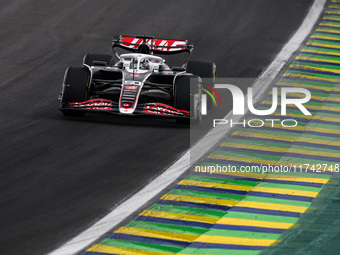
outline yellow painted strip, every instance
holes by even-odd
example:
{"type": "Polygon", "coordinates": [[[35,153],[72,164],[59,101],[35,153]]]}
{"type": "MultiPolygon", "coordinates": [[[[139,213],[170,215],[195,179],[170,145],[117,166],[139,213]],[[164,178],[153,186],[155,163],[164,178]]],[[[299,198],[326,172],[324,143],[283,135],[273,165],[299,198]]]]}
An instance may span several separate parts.
{"type": "Polygon", "coordinates": [[[319,110],[325,110],[337,112],[340,112],[340,108],[332,107],[323,107],[319,110]]]}
{"type": "MultiPolygon", "coordinates": [[[[296,59],[305,60],[307,60],[319,62],[323,62],[336,63],[340,63],[340,61],[336,60],[326,59],[317,58],[309,57],[297,56],[296,59]]],[[[326,46],[326,47],[330,45],[326,45],[324,44],[321,46],[326,46]]]]}
{"type": "Polygon", "coordinates": [[[312,148],[311,149],[313,150],[306,150],[290,148],[286,149],[287,148],[280,148],[264,146],[256,145],[245,144],[229,143],[222,143],[221,146],[229,147],[234,148],[241,148],[257,150],[266,151],[282,152],[291,153],[295,153],[307,155],[311,155],[329,157],[339,157],[340,160],[340,150],[339,153],[332,153],[328,152],[316,151],[312,148]]]}
{"type": "MultiPolygon", "coordinates": [[[[320,100],[325,101],[325,100],[329,101],[340,102],[340,98],[336,98],[330,97],[328,95],[323,97],[321,96],[314,96],[312,93],[311,98],[311,99],[320,100]]],[[[289,96],[294,97],[304,98],[305,96],[304,94],[296,93],[288,93],[289,96]]],[[[281,95],[281,92],[277,93],[280,95],[281,95]]],[[[269,93],[272,94],[272,92],[269,93]]]]}
{"type": "Polygon", "coordinates": [[[218,218],[205,216],[201,216],[188,214],[175,213],[171,212],[155,211],[151,210],[146,210],[139,214],[141,216],[146,216],[162,218],[177,220],[186,221],[192,221],[204,223],[208,223],[212,224],[217,222],[218,218]]]}
{"type": "Polygon", "coordinates": [[[167,255],[172,254],[174,253],[161,252],[157,251],[157,252],[142,250],[131,249],[127,248],[115,247],[97,244],[96,244],[87,249],[88,252],[93,252],[110,254],[129,255],[138,255],[142,254],[149,255],[167,255]]]}
{"type": "Polygon", "coordinates": [[[332,4],[328,6],[329,8],[340,9],[340,7],[337,5],[332,4]]]}
{"type": "Polygon", "coordinates": [[[333,27],[337,28],[340,27],[340,24],[336,24],[332,23],[333,24],[327,23],[322,22],[318,25],[322,26],[333,27]]]}
{"type": "Polygon", "coordinates": [[[315,76],[305,75],[289,73],[285,73],[284,75],[283,73],[283,76],[288,77],[295,77],[308,79],[319,80],[329,81],[334,82],[338,81],[338,79],[332,78],[321,77],[315,76]]]}
{"type": "Polygon", "coordinates": [[[329,157],[339,157],[340,160],[340,150],[339,153],[332,153],[319,151],[311,150],[307,150],[288,148],[281,148],[265,146],[247,144],[231,143],[222,143],[221,146],[235,148],[240,148],[256,150],[265,151],[283,152],[290,153],[295,153],[307,155],[311,155],[329,157]]]}
{"type": "Polygon", "coordinates": [[[262,126],[269,127],[273,127],[275,128],[287,130],[289,128],[290,130],[303,131],[305,130],[305,127],[301,126],[289,127],[285,127],[281,125],[277,124],[274,124],[274,125],[271,123],[264,123],[264,125],[262,126]]]}
{"type": "Polygon", "coordinates": [[[321,128],[308,126],[305,129],[305,131],[310,131],[323,133],[334,134],[338,134],[340,137],[340,130],[334,129],[321,128]]]}
{"type": "MultiPolygon", "coordinates": [[[[330,48],[339,49],[340,47],[339,45],[327,44],[315,42],[308,42],[306,43],[307,45],[316,46],[326,47],[330,48]]],[[[326,60],[323,62],[338,63],[338,61],[332,60],[328,60],[330,59],[326,60]]],[[[315,58],[307,58],[311,60],[315,58]]],[[[313,61],[321,61],[317,59],[315,60],[313,61]]],[[[299,59],[299,57],[298,57],[295,59],[299,59]]]]}
{"type": "Polygon", "coordinates": [[[338,116],[339,118],[334,118],[326,117],[318,115],[316,117],[315,115],[313,119],[328,121],[335,122],[340,122],[340,117],[340,116],[338,116]]]}
{"type": "MultiPolygon", "coordinates": [[[[326,54],[336,56],[340,56],[340,53],[336,52],[332,52],[328,51],[327,52],[323,51],[314,50],[306,48],[301,50],[303,52],[311,53],[322,54],[326,54]]],[[[340,31],[338,32],[339,34],[340,32],[340,31]]]]}
{"type": "Polygon", "coordinates": [[[144,229],[129,227],[122,227],[113,232],[118,233],[131,235],[147,237],[154,238],[158,238],[171,240],[180,241],[191,241],[195,240],[198,236],[199,235],[187,234],[177,233],[171,232],[152,230],[148,229],[144,229]]]}
{"type": "MultiPolygon", "coordinates": [[[[284,175],[268,174],[265,179],[274,180],[288,181],[299,182],[314,183],[318,183],[323,184],[327,183],[329,179],[316,178],[312,178],[298,177],[294,176],[284,175]]],[[[330,178],[329,176],[326,177],[330,178]]]]}
{"type": "Polygon", "coordinates": [[[328,17],[324,16],[323,19],[326,20],[339,21],[340,21],[340,18],[328,17]]]}
{"type": "Polygon", "coordinates": [[[255,220],[244,219],[234,218],[222,218],[216,223],[218,224],[231,225],[246,226],[261,227],[270,228],[287,229],[294,225],[294,223],[276,222],[265,221],[255,220]]]}
{"type": "Polygon", "coordinates": [[[218,205],[227,206],[231,207],[235,205],[238,201],[232,200],[219,199],[207,198],[199,197],[187,196],[177,195],[167,194],[160,198],[163,200],[179,201],[188,202],[200,203],[218,205]]]}
{"type": "Polygon", "coordinates": [[[330,97],[326,98],[325,100],[332,102],[340,102],[340,98],[330,97]]]}
{"type": "Polygon", "coordinates": [[[312,197],[316,197],[318,194],[318,192],[309,191],[305,191],[289,189],[276,188],[266,187],[261,187],[257,186],[253,188],[252,191],[263,192],[268,193],[272,193],[288,195],[301,196],[312,197]]]}
{"type": "Polygon", "coordinates": [[[340,14],[340,12],[338,11],[325,11],[326,14],[340,14]]]}
{"type": "Polygon", "coordinates": [[[234,148],[249,149],[257,150],[268,151],[280,152],[284,152],[288,149],[286,148],[280,148],[276,147],[262,146],[258,145],[244,144],[238,143],[226,142],[228,143],[224,142],[219,146],[221,146],[234,148]]]}
{"type": "Polygon", "coordinates": [[[265,203],[249,201],[243,201],[243,200],[238,203],[237,204],[238,207],[245,207],[261,209],[274,210],[282,211],[295,212],[301,213],[305,212],[308,208],[309,207],[295,206],[289,205],[285,205],[270,203],[265,203]]]}
{"type": "Polygon", "coordinates": [[[306,70],[319,71],[326,72],[330,72],[340,74],[340,70],[327,68],[321,68],[312,66],[302,65],[294,64],[292,64],[288,67],[293,68],[297,68],[306,70]]]}
{"type": "MultiPolygon", "coordinates": [[[[292,114],[290,113],[286,115],[287,117],[296,118],[312,119],[312,117],[314,120],[316,116],[314,116],[314,119],[313,116],[309,115],[297,114],[292,114]]],[[[275,113],[275,112],[270,115],[275,116],[281,116],[281,114],[279,113],[275,113]]]]}
{"type": "Polygon", "coordinates": [[[232,134],[235,135],[240,135],[248,137],[262,138],[269,139],[277,140],[290,141],[302,142],[318,144],[323,144],[327,143],[327,145],[338,146],[340,146],[340,142],[325,140],[308,138],[304,137],[291,137],[287,136],[271,135],[256,133],[245,132],[237,131],[236,131],[232,134]]]}
{"type": "Polygon", "coordinates": [[[335,30],[328,28],[317,28],[316,31],[323,32],[328,32],[333,33],[340,34],[340,31],[339,30],[335,30]]]}
{"type": "Polygon", "coordinates": [[[253,245],[262,246],[269,246],[275,242],[276,242],[276,239],[262,239],[248,238],[234,237],[228,236],[224,236],[204,235],[204,234],[200,236],[194,241],[197,242],[210,243],[232,245],[246,245],[255,246],[253,245]]]}
{"type": "Polygon", "coordinates": [[[187,180],[183,180],[179,182],[178,185],[183,185],[196,186],[213,188],[228,189],[237,190],[248,191],[253,187],[249,186],[237,185],[218,183],[208,182],[197,181],[187,180]]]}
{"type": "Polygon", "coordinates": [[[266,164],[274,164],[277,162],[272,160],[267,160],[252,158],[240,157],[236,157],[224,155],[223,155],[212,154],[208,156],[208,158],[219,159],[223,160],[227,160],[243,162],[253,163],[266,164]]]}
{"type": "MultiPolygon", "coordinates": [[[[338,157],[340,160],[340,150],[339,153],[334,153],[318,151],[312,150],[306,150],[290,148],[291,149],[287,150],[287,153],[295,153],[307,155],[312,155],[326,157],[338,157]]],[[[312,147],[311,149],[313,149],[312,147]]]]}

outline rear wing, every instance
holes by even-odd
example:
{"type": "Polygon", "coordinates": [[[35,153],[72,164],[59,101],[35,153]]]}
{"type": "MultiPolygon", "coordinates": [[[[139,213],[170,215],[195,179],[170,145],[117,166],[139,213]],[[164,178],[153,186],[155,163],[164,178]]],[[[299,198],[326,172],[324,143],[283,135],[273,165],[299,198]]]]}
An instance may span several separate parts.
{"type": "Polygon", "coordinates": [[[190,55],[193,49],[193,45],[189,45],[188,40],[164,39],[156,38],[149,36],[127,36],[121,35],[113,38],[112,44],[112,48],[116,56],[119,58],[118,54],[115,50],[115,48],[121,48],[128,51],[132,52],[141,53],[151,54],[164,55],[176,54],[186,52],[190,55]]]}

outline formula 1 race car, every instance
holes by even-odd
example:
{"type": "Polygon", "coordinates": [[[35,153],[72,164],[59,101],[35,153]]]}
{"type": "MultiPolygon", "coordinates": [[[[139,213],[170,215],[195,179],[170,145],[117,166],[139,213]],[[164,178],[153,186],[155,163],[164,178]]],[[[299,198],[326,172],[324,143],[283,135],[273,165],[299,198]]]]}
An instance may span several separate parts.
{"type": "Polygon", "coordinates": [[[175,118],[180,123],[197,123],[201,120],[202,94],[206,93],[210,94],[206,102],[208,108],[212,107],[214,98],[209,90],[214,91],[215,64],[210,62],[194,61],[187,61],[194,47],[185,40],[159,39],[147,36],[119,36],[113,39],[112,49],[119,61],[115,63],[111,55],[101,54],[88,54],[84,56],[82,67],[69,67],[66,71],[62,86],[62,91],[59,96],[60,104],[59,108],[67,116],[84,116],[86,112],[106,112],[116,114],[129,115],[148,114],[175,118]],[[169,67],[163,58],[156,55],[170,55],[178,53],[188,53],[188,57],[180,67],[169,67]],[[209,78],[210,82],[203,90],[202,78],[209,78]],[[124,50],[130,52],[119,55],[116,49],[124,50]]]}

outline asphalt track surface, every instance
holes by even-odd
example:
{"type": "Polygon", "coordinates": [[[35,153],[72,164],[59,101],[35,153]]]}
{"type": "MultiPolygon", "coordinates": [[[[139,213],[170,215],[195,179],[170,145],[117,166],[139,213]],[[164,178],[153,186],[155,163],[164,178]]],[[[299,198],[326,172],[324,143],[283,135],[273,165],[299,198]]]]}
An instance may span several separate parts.
{"type": "MultiPolygon", "coordinates": [[[[312,0],[197,1],[103,1],[68,1],[2,0],[0,12],[0,54],[1,60],[0,79],[0,144],[0,227],[1,231],[0,240],[1,254],[44,254],[76,234],[151,180],[182,154],[189,147],[189,131],[188,127],[177,125],[172,119],[144,118],[129,118],[90,114],[84,118],[66,118],[59,112],[57,99],[65,69],[70,65],[78,66],[86,53],[110,53],[112,34],[146,34],[161,37],[188,39],[196,44],[192,59],[215,61],[219,77],[253,78],[259,75],[275,56],[301,23],[312,0]]],[[[230,95],[221,93],[223,102],[229,102],[208,117],[208,121],[217,116],[224,116],[230,109],[231,104],[230,95]]]]}

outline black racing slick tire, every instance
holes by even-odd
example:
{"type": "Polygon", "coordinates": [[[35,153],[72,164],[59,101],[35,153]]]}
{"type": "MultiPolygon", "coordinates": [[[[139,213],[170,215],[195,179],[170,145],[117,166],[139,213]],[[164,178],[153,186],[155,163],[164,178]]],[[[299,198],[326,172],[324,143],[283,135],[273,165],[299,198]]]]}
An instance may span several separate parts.
{"type": "MultiPolygon", "coordinates": [[[[213,107],[215,98],[216,96],[214,92],[207,86],[204,85],[206,84],[210,86],[215,89],[215,84],[216,66],[215,64],[211,62],[195,61],[188,61],[186,68],[187,73],[191,73],[198,76],[202,78],[203,85],[202,88],[210,92],[211,96],[207,94],[207,108],[209,109],[213,107]]],[[[202,93],[206,94],[207,93],[203,91],[202,93]]]]}
{"type": "Polygon", "coordinates": [[[60,109],[64,115],[71,116],[84,116],[85,112],[77,110],[69,109],[67,107],[69,103],[76,102],[82,102],[87,100],[89,96],[88,93],[88,88],[90,80],[90,74],[86,67],[70,67],[66,70],[64,78],[62,95],[60,103],[60,109]]]}
{"type": "Polygon", "coordinates": [[[83,64],[85,64],[89,66],[94,66],[94,61],[106,62],[106,65],[109,66],[113,65],[113,59],[111,55],[105,54],[86,54],[83,59],[83,64]]]}
{"type": "Polygon", "coordinates": [[[190,118],[176,118],[177,123],[184,124],[197,124],[201,121],[202,117],[201,110],[201,88],[200,79],[198,76],[190,75],[184,75],[176,78],[174,96],[174,105],[177,109],[189,111],[190,113],[190,118]]]}

